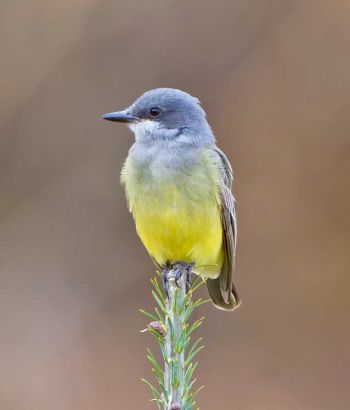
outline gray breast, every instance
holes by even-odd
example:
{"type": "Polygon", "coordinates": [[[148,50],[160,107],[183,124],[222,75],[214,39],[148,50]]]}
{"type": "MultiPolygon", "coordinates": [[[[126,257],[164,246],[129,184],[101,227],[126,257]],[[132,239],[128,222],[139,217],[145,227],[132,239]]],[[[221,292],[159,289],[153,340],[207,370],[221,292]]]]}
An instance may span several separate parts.
{"type": "Polygon", "coordinates": [[[161,142],[158,141],[153,143],[144,143],[136,142],[132,147],[129,153],[129,155],[134,167],[138,169],[148,180],[171,179],[181,179],[189,175],[194,168],[198,165],[200,158],[200,149],[186,145],[170,143],[169,141],[161,142]]]}

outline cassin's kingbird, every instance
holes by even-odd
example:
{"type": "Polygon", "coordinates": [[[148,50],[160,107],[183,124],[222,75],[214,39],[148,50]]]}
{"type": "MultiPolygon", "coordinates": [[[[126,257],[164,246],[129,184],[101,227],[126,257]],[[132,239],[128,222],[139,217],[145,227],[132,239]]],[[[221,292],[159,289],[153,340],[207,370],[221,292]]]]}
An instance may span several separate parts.
{"type": "Polygon", "coordinates": [[[231,166],[226,156],[216,145],[215,138],[207,121],[206,116],[197,99],[182,91],[168,88],[159,88],[145,93],[125,110],[104,115],[105,120],[127,123],[135,135],[135,142],[132,146],[121,173],[121,179],[126,191],[129,207],[135,221],[137,232],[150,255],[160,268],[169,267],[179,261],[193,265],[193,272],[205,278],[211,299],[217,307],[226,310],[233,310],[240,304],[238,295],[233,282],[237,229],[234,199],[231,190],[233,178],[231,166]]]}

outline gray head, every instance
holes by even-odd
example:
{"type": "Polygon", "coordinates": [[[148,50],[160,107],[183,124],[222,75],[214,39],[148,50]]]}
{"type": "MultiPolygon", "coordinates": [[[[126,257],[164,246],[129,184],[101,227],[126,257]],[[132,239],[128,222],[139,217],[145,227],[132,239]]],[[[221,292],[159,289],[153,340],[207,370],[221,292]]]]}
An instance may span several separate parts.
{"type": "Polygon", "coordinates": [[[169,140],[190,143],[194,145],[205,145],[214,143],[214,138],[206,119],[206,116],[197,99],[182,91],[169,88],[159,88],[147,92],[140,97],[128,108],[122,111],[107,114],[102,117],[107,120],[127,123],[135,134],[136,140],[140,142],[161,141],[169,140]]]}

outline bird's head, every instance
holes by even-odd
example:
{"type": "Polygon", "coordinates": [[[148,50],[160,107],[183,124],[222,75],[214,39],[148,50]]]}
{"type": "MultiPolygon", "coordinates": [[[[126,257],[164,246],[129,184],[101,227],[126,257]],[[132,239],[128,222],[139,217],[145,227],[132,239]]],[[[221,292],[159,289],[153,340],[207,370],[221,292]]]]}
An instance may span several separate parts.
{"type": "Polygon", "coordinates": [[[169,88],[159,88],[147,92],[140,97],[128,108],[122,111],[106,114],[101,118],[112,121],[127,123],[135,135],[136,140],[144,142],[155,140],[174,140],[178,138],[191,137],[194,144],[197,141],[208,142],[213,140],[213,136],[210,128],[207,122],[205,113],[199,103],[198,99],[182,91],[169,88]]]}

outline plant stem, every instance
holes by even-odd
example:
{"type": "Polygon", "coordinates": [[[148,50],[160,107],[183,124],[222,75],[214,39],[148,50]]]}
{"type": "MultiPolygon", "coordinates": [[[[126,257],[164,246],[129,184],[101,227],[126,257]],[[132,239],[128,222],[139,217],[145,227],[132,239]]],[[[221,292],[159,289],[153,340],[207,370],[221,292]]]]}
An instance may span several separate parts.
{"type": "Polygon", "coordinates": [[[151,280],[153,288],[152,294],[157,305],[152,313],[141,310],[143,314],[152,320],[144,331],[151,333],[155,338],[160,348],[164,366],[159,361],[154,354],[148,349],[147,358],[151,364],[153,373],[158,382],[159,388],[147,380],[142,379],[150,388],[153,396],[152,400],[156,403],[158,410],[193,410],[196,404],[195,399],[201,387],[193,392],[192,389],[196,379],[193,377],[197,364],[194,360],[203,347],[200,338],[192,342],[193,333],[199,328],[203,321],[203,317],[190,324],[190,316],[195,309],[207,301],[200,298],[192,300],[193,292],[206,282],[198,276],[194,281],[192,285],[188,290],[188,275],[191,267],[179,263],[176,267],[162,272],[165,285],[164,293],[156,277],[151,280]]]}
{"type": "Polygon", "coordinates": [[[166,334],[165,341],[165,347],[166,355],[164,377],[164,384],[168,392],[170,393],[167,402],[164,406],[164,410],[174,410],[178,405],[178,410],[183,409],[183,399],[185,374],[185,351],[181,347],[180,339],[185,325],[185,312],[186,292],[187,277],[188,273],[184,268],[182,274],[176,285],[174,269],[167,272],[167,289],[168,297],[166,301],[166,316],[167,318],[166,325],[169,330],[166,334]]]}

